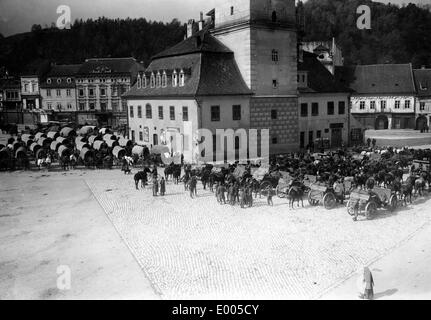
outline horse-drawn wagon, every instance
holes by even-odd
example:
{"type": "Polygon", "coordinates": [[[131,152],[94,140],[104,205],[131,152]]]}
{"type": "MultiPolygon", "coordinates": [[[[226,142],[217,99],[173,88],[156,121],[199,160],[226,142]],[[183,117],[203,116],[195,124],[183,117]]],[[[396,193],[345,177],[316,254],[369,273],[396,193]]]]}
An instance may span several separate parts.
{"type": "Polygon", "coordinates": [[[309,204],[316,207],[319,203],[323,203],[323,204],[326,209],[330,209],[334,208],[338,199],[342,201],[344,196],[343,194],[336,194],[333,188],[324,184],[320,183],[314,183],[310,185],[310,189],[308,193],[308,198],[309,204]]]}
{"type": "Polygon", "coordinates": [[[371,219],[374,214],[376,214],[378,209],[385,208],[391,211],[396,210],[398,202],[396,194],[389,189],[385,188],[376,187],[369,191],[358,189],[350,193],[350,198],[347,204],[347,210],[350,215],[354,216],[361,215],[365,215],[367,219],[371,219]]]}
{"type": "Polygon", "coordinates": [[[280,171],[281,177],[276,188],[276,193],[277,197],[282,198],[286,198],[288,195],[288,193],[291,183],[294,179],[288,172],[280,171]]]}

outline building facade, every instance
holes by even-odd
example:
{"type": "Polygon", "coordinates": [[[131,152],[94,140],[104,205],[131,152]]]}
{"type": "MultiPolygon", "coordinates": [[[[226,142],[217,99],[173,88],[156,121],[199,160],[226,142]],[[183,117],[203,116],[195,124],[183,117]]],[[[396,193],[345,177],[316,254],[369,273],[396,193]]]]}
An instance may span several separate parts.
{"type": "Polygon", "coordinates": [[[4,125],[9,124],[15,124],[22,123],[22,113],[21,90],[21,83],[20,78],[9,76],[5,76],[0,79],[0,124],[4,125]]]}
{"type": "Polygon", "coordinates": [[[215,21],[211,33],[227,47],[234,52],[236,61],[243,79],[253,94],[250,100],[250,128],[270,130],[270,153],[279,153],[297,150],[299,141],[297,103],[298,103],[296,78],[297,70],[297,41],[295,0],[287,0],[255,1],[250,0],[219,1],[213,13],[215,21]]]}
{"type": "Polygon", "coordinates": [[[319,41],[303,42],[301,45],[302,50],[316,54],[317,58],[325,67],[329,72],[334,75],[336,67],[344,66],[344,60],[342,51],[340,47],[336,43],[335,38],[333,38],[332,41],[319,41]]]}
{"type": "Polygon", "coordinates": [[[427,69],[423,68],[414,70],[414,74],[417,93],[415,109],[416,109],[416,118],[415,120],[416,130],[422,130],[425,128],[430,127],[431,123],[431,69],[427,69]]]}
{"type": "Polygon", "coordinates": [[[77,101],[75,82],[75,75],[82,65],[53,65],[45,77],[41,80],[40,89],[42,108],[48,115],[49,121],[63,121],[76,122],[77,101]]]}
{"type": "Polygon", "coordinates": [[[217,146],[216,129],[223,129],[250,128],[249,105],[251,93],[241,76],[232,51],[215,38],[204,28],[194,34],[188,33],[189,37],[177,45],[155,56],[147,69],[138,75],[137,83],[125,96],[128,102],[129,114],[130,137],[136,142],[142,145],[146,145],[150,148],[168,143],[169,132],[178,134],[182,139],[180,148],[186,161],[193,161],[191,143],[198,143],[194,136],[197,129],[204,128],[211,130],[214,150],[217,146]]]}
{"type": "Polygon", "coordinates": [[[383,64],[379,65],[363,65],[340,69],[339,80],[344,84],[352,89],[350,100],[351,112],[351,138],[354,143],[362,141],[364,130],[371,129],[375,130],[396,129],[415,129],[415,100],[416,92],[412,68],[411,64],[383,64]]]}
{"type": "Polygon", "coordinates": [[[87,59],[79,69],[76,75],[77,113],[77,122],[80,124],[90,124],[102,126],[123,127],[127,127],[127,103],[121,98],[131,87],[135,83],[138,72],[144,67],[133,58],[104,58],[102,59],[87,59]]]}
{"type": "Polygon", "coordinates": [[[350,90],[337,82],[334,76],[325,67],[319,60],[317,55],[309,52],[303,52],[302,56],[302,60],[298,65],[298,85],[299,101],[298,105],[299,111],[299,122],[300,144],[301,149],[314,147],[314,149],[319,149],[319,147],[327,147],[336,148],[343,145],[347,146],[349,143],[350,120],[349,122],[349,98],[350,90]]]}

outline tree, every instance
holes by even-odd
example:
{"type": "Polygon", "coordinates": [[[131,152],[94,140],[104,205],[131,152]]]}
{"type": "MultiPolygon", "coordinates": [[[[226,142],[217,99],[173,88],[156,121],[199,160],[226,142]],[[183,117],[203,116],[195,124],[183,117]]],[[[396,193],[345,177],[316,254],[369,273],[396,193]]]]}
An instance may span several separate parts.
{"type": "Polygon", "coordinates": [[[42,30],[42,28],[40,24],[33,24],[31,28],[31,32],[37,32],[42,30]]]}

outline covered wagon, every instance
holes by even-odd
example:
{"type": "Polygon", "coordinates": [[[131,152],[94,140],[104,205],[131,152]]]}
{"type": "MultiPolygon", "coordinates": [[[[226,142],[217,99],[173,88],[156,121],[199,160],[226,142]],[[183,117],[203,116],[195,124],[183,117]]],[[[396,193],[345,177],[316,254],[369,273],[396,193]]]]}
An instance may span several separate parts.
{"type": "Polygon", "coordinates": [[[51,150],[56,152],[61,144],[59,143],[61,142],[56,141],[52,141],[50,147],[51,150]]]}
{"type": "Polygon", "coordinates": [[[112,152],[113,155],[118,159],[119,159],[123,158],[126,154],[126,150],[123,148],[119,146],[115,146],[112,152]]]}
{"type": "Polygon", "coordinates": [[[98,140],[93,143],[93,147],[94,149],[99,151],[100,150],[104,148],[108,148],[106,147],[108,146],[105,141],[98,140]]]}
{"type": "Polygon", "coordinates": [[[117,146],[119,146],[119,144],[117,140],[108,140],[106,141],[105,141],[108,146],[108,147],[113,148],[117,146]]]}
{"type": "Polygon", "coordinates": [[[88,135],[89,134],[93,133],[96,128],[96,126],[83,126],[78,132],[79,135],[84,136],[88,135]]]}
{"type": "Polygon", "coordinates": [[[76,134],[75,130],[69,127],[64,127],[60,132],[61,137],[67,138],[69,137],[76,136],[76,134]]]}
{"type": "Polygon", "coordinates": [[[66,146],[64,145],[60,145],[58,148],[57,153],[58,151],[59,157],[67,156],[71,154],[71,153],[70,149],[66,146]]]}
{"type": "Polygon", "coordinates": [[[35,135],[34,141],[35,139],[36,143],[40,138],[46,138],[47,136],[45,133],[41,132],[37,132],[35,135]]]}
{"type": "Polygon", "coordinates": [[[22,159],[27,158],[27,148],[26,148],[22,146],[18,148],[15,152],[15,158],[20,158],[22,159]]]}
{"type": "Polygon", "coordinates": [[[79,151],[83,150],[84,148],[91,149],[91,146],[85,142],[78,142],[76,145],[76,149],[79,151]]]}
{"type": "Polygon", "coordinates": [[[144,147],[142,146],[137,145],[132,148],[132,154],[135,155],[142,156],[144,152],[144,147]]]}
{"type": "Polygon", "coordinates": [[[55,140],[58,137],[60,136],[58,132],[52,131],[51,131],[47,133],[47,137],[53,139],[51,140],[55,140]]]}

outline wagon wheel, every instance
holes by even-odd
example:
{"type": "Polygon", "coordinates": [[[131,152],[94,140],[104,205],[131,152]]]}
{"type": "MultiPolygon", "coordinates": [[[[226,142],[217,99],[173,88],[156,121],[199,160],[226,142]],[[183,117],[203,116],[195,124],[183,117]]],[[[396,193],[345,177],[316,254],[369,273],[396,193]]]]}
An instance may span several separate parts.
{"type": "Polygon", "coordinates": [[[285,198],[287,196],[287,192],[284,192],[280,186],[277,186],[276,189],[276,193],[277,197],[281,198],[285,198]]]}
{"type": "Polygon", "coordinates": [[[329,210],[334,208],[336,204],[336,200],[335,195],[331,192],[328,193],[327,192],[323,198],[323,202],[325,209],[329,210]]]}
{"type": "Polygon", "coordinates": [[[349,215],[353,216],[355,212],[354,211],[355,207],[354,209],[354,205],[353,202],[350,200],[348,200],[347,205],[347,211],[349,215]]]}
{"type": "Polygon", "coordinates": [[[365,207],[365,214],[367,219],[371,219],[373,215],[377,212],[377,204],[373,201],[371,201],[367,203],[365,207]]]}
{"type": "Polygon", "coordinates": [[[313,198],[311,191],[308,194],[308,200],[310,205],[313,206],[317,206],[319,201],[313,198]]]}
{"type": "Polygon", "coordinates": [[[392,212],[396,210],[398,203],[397,197],[396,195],[392,195],[390,199],[390,211],[392,212]]]}

